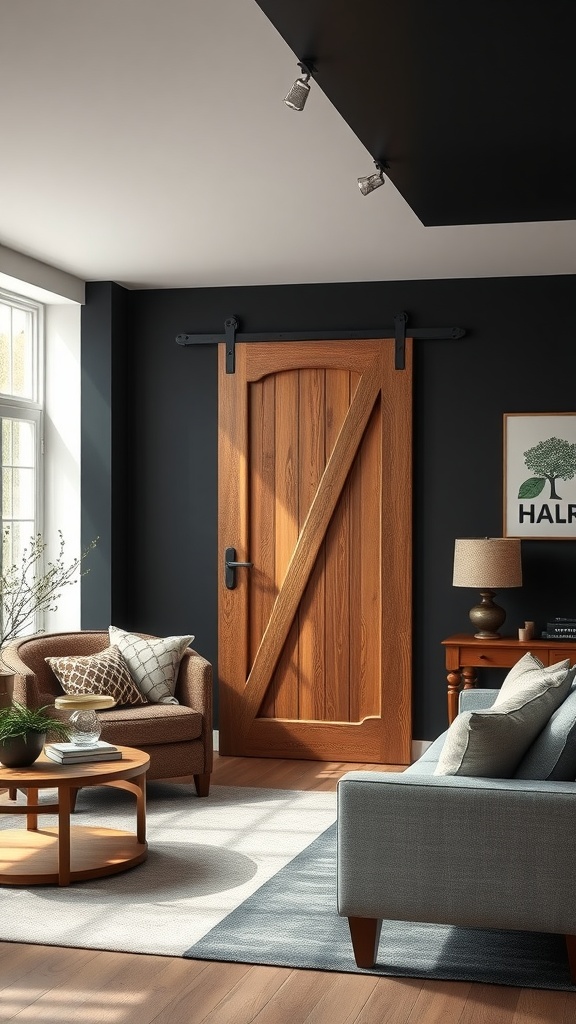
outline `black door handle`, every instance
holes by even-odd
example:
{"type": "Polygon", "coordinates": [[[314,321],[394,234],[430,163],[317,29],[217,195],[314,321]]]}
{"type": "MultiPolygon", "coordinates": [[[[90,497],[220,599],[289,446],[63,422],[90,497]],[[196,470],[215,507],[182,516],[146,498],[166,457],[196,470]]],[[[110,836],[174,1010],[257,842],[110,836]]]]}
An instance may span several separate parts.
{"type": "Polygon", "coordinates": [[[236,561],[236,549],[232,547],[225,548],[225,563],[224,567],[225,585],[227,589],[235,589],[236,585],[236,569],[240,567],[253,568],[253,562],[246,562],[236,561]]]}

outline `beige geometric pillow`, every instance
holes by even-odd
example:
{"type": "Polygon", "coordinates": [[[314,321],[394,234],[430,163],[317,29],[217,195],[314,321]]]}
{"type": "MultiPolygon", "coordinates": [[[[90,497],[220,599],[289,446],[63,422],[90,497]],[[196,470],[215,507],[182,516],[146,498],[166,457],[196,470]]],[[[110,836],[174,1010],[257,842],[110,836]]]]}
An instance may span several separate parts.
{"type": "Polygon", "coordinates": [[[512,777],[525,753],[556,710],[564,700],[572,684],[569,658],[549,668],[529,652],[509,672],[494,704],[486,710],[464,712],[458,715],[449,728],[434,774],[500,778],[512,777]]]}
{"type": "Polygon", "coordinates": [[[127,664],[133,680],[147,701],[163,704],[179,704],[174,695],[180,663],[185,650],[194,639],[194,635],[184,636],[174,636],[163,638],[143,638],[114,626],[109,626],[110,642],[118,646],[127,664]]]}
{"type": "Polygon", "coordinates": [[[65,692],[70,695],[103,694],[113,697],[118,705],[143,705],[147,702],[133,681],[128,668],[117,646],[111,646],[101,652],[93,655],[53,657],[45,659],[56,676],[65,692]]]}

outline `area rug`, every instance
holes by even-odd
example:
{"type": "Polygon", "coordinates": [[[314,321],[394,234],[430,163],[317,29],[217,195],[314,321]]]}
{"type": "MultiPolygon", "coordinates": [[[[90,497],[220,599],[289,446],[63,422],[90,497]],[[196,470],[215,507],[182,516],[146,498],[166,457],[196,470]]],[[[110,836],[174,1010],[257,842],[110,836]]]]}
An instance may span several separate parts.
{"type": "MultiPolygon", "coordinates": [[[[361,973],[354,963],[347,922],[336,914],[336,794],[213,786],[209,798],[198,800],[187,785],[148,783],[148,860],[125,873],[63,887],[53,886],[22,888],[0,887],[0,941],[40,944],[353,973],[468,981],[573,991],[562,937],[522,932],[483,931],[413,923],[384,922],[376,966],[361,973]]],[[[98,824],[130,830],[134,828],[134,799],[123,791],[99,788],[81,790],[72,824],[98,824]]],[[[0,828],[22,827],[22,819],[1,815],[0,828]]],[[[41,816],[40,826],[55,824],[55,816],[41,816]]],[[[40,797],[48,803],[54,795],[47,792],[40,797]]]]}
{"type": "MultiPolygon", "coordinates": [[[[147,817],[148,859],[140,865],[123,873],[62,887],[49,885],[26,888],[0,886],[0,940],[106,950],[180,956],[328,827],[336,818],[336,794],[212,786],[209,798],[197,799],[191,786],[149,782],[147,789],[147,817]]],[[[80,790],[72,825],[93,824],[133,831],[135,827],[135,798],[123,791],[100,787],[80,790]]],[[[1,814],[0,828],[23,828],[23,818],[1,814]]],[[[40,816],[40,828],[56,824],[55,815],[40,816]]],[[[56,794],[45,790],[40,801],[50,802],[56,794]]]]}
{"type": "Polygon", "coordinates": [[[360,971],[354,963],[347,921],[336,914],[336,825],[332,825],[318,838],[186,953],[188,958],[282,966],[320,970],[430,979],[462,980],[520,987],[576,991],[570,980],[564,937],[536,933],[470,929],[426,924],[387,921],[383,923],[377,964],[369,971],[360,971]]]}

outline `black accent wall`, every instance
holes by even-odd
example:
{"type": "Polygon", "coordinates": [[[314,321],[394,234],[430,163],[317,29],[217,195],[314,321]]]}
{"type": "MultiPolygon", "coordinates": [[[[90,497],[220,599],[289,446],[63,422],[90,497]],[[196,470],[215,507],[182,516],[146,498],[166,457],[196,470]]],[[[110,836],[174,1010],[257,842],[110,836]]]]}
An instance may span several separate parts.
{"type": "MultiPolygon", "coordinates": [[[[82,320],[82,509],[84,541],[99,534],[99,562],[82,581],[82,628],[106,628],[109,623],[159,634],[195,633],[194,647],[217,666],[217,585],[222,559],[217,549],[217,346],[178,347],[176,334],[221,332],[226,315],[238,314],[243,331],[306,331],[369,330],[392,326],[395,312],[407,311],[411,327],[462,326],[468,331],[461,341],[415,341],[414,431],[414,739],[431,739],[446,726],[446,677],[441,639],[452,633],[469,631],[468,609],[476,602],[477,592],[451,587],[454,538],[502,534],[502,425],[504,412],[574,412],[576,375],[575,276],[542,277],[139,291],[128,292],[109,282],[89,284],[82,320]]],[[[498,600],[508,611],[504,632],[514,634],[525,619],[534,619],[540,629],[552,615],[576,615],[576,541],[523,541],[524,586],[501,593],[498,600]]],[[[503,674],[495,671],[485,681],[497,683],[503,674]]]]}

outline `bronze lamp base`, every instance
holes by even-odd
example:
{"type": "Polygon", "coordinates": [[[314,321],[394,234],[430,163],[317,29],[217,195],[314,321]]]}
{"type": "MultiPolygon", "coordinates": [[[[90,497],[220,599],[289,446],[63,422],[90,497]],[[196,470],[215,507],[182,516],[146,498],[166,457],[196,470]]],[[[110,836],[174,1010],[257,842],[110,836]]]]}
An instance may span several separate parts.
{"type": "Polygon", "coordinates": [[[487,589],[480,591],[482,600],[480,604],[474,606],[469,613],[469,617],[472,624],[477,631],[473,635],[478,639],[497,639],[501,638],[498,630],[504,622],[506,617],[506,611],[492,601],[495,596],[495,591],[487,589]]]}

